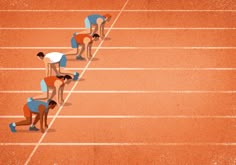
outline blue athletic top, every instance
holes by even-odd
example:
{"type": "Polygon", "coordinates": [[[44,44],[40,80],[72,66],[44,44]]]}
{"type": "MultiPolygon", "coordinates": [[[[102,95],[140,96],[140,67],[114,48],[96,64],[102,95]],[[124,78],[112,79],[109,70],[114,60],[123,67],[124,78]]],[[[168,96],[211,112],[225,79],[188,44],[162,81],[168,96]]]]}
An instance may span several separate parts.
{"type": "Polygon", "coordinates": [[[48,103],[46,102],[44,102],[36,100],[31,100],[33,101],[27,102],[27,105],[31,112],[38,113],[39,113],[38,107],[40,106],[38,105],[44,105],[46,107],[46,111],[44,112],[48,112],[48,103]]]}
{"type": "Polygon", "coordinates": [[[97,22],[96,22],[98,18],[102,18],[104,22],[105,18],[101,15],[95,14],[92,15],[90,15],[86,18],[88,18],[91,24],[97,24],[97,22]]]}

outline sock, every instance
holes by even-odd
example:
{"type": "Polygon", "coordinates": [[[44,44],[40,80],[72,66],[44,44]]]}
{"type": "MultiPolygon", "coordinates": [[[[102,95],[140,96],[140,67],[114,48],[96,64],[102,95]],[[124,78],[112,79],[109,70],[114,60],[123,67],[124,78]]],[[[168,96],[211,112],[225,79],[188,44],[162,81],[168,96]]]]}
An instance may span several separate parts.
{"type": "Polygon", "coordinates": [[[34,125],[32,123],[30,127],[34,127],[34,125]]]}
{"type": "Polygon", "coordinates": [[[14,123],[11,124],[15,127],[16,127],[16,124],[14,123]]]}

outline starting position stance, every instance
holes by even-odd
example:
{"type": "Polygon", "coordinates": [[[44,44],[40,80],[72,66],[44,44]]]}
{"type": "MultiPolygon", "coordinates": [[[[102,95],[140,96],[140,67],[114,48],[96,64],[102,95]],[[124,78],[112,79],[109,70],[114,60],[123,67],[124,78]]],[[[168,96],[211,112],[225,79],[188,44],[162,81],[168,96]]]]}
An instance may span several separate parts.
{"type": "Polygon", "coordinates": [[[35,127],[36,123],[40,120],[40,128],[42,133],[44,133],[43,120],[45,125],[45,128],[48,128],[47,119],[49,109],[54,109],[57,104],[56,102],[52,100],[48,102],[45,102],[33,100],[26,103],[23,108],[25,118],[26,119],[15,123],[8,124],[11,130],[11,132],[16,132],[16,126],[31,125],[29,128],[29,131],[38,131],[39,129],[35,127]],[[32,114],[36,114],[35,120],[34,121],[32,125],[32,114]]]}
{"type": "MultiPolygon", "coordinates": [[[[87,59],[91,59],[92,56],[91,49],[93,42],[93,41],[97,41],[98,40],[100,36],[98,34],[94,34],[91,36],[88,34],[80,34],[74,33],[72,38],[71,39],[71,47],[77,50],[76,51],[76,52],[69,55],[78,55],[76,57],[77,60],[84,60],[85,58],[81,56],[84,51],[85,51],[85,53],[87,57],[87,59]],[[79,46],[81,46],[80,51],[79,50],[79,46]]],[[[70,54],[66,54],[68,55],[70,54]]]]}
{"type": "Polygon", "coordinates": [[[41,90],[43,93],[43,95],[37,96],[33,98],[29,98],[34,100],[49,99],[49,100],[52,99],[57,93],[57,101],[60,105],[61,104],[64,102],[63,95],[64,88],[65,84],[69,84],[71,82],[72,78],[71,76],[67,75],[63,76],[52,76],[46,77],[42,80],[40,84],[41,88],[41,90]],[[51,95],[49,98],[49,89],[51,89],[53,90],[51,95]]]}
{"type": "Polygon", "coordinates": [[[45,65],[46,71],[46,76],[51,76],[51,72],[52,68],[57,75],[64,74],[69,74],[74,76],[73,80],[75,81],[78,80],[79,74],[78,72],[72,72],[66,71],[70,73],[65,73],[64,67],[65,68],[67,63],[67,59],[65,55],[62,53],[57,52],[53,52],[45,54],[42,52],[40,52],[36,55],[43,61],[45,65]],[[57,69],[56,63],[57,64],[59,64],[59,68],[57,69]],[[64,71],[62,72],[61,73],[61,68],[64,71]]]}
{"type": "Polygon", "coordinates": [[[94,14],[87,16],[84,21],[86,29],[87,29],[86,31],[91,34],[97,33],[102,37],[100,38],[104,38],[105,36],[104,31],[104,27],[107,21],[108,22],[109,22],[111,18],[111,15],[109,14],[101,15],[97,14],[94,14]],[[93,32],[92,26],[95,26],[95,28],[93,32]]]}

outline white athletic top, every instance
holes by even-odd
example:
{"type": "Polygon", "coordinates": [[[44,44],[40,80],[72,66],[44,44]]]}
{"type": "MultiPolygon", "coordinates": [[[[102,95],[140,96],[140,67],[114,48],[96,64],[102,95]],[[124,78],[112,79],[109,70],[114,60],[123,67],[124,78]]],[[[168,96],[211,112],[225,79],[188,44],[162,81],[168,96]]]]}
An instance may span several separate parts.
{"type": "Polygon", "coordinates": [[[61,59],[64,54],[63,53],[55,52],[50,52],[52,53],[47,53],[45,56],[45,57],[50,59],[50,63],[56,63],[60,62],[61,59]]]}

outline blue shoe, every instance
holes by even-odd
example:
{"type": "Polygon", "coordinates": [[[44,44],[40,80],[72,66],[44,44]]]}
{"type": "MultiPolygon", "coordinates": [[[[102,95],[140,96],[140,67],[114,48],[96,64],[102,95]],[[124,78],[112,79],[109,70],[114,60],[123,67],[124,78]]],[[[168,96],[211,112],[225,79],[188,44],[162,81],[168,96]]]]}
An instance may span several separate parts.
{"type": "Polygon", "coordinates": [[[79,73],[77,72],[75,72],[73,80],[75,81],[78,80],[79,76],[79,73]]]}
{"type": "Polygon", "coordinates": [[[79,55],[77,57],[76,55],[76,60],[85,60],[85,58],[79,55]]]}
{"type": "Polygon", "coordinates": [[[39,129],[37,127],[33,126],[34,127],[30,126],[29,129],[29,131],[39,131],[39,129]]]}
{"type": "Polygon", "coordinates": [[[12,133],[16,132],[15,125],[14,127],[12,122],[10,125],[9,123],[9,126],[11,130],[11,132],[14,132],[12,133]]]}
{"type": "Polygon", "coordinates": [[[27,102],[29,102],[33,101],[33,98],[31,97],[30,96],[27,100],[27,102]]]}
{"type": "Polygon", "coordinates": [[[77,33],[78,32],[73,33],[73,37],[74,37],[78,34],[77,33]]]}
{"type": "Polygon", "coordinates": [[[48,102],[52,101],[52,99],[48,99],[47,102],[50,103],[48,102]]]}

